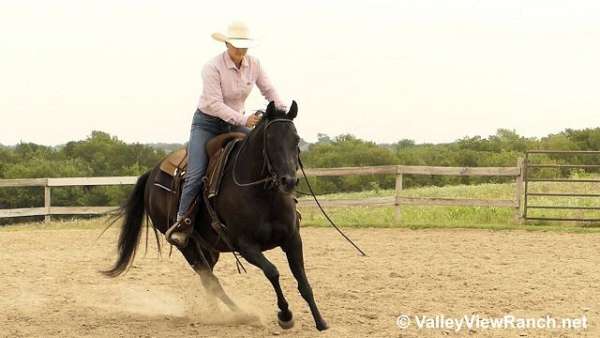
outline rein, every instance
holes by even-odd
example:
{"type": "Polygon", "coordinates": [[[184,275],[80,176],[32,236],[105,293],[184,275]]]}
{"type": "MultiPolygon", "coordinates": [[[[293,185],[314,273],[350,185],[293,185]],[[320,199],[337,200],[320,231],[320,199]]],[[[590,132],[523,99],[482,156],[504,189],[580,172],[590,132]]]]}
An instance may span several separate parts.
{"type": "Polygon", "coordinates": [[[240,187],[245,187],[257,185],[263,183],[269,183],[273,186],[277,186],[279,183],[278,176],[273,170],[272,165],[270,159],[268,155],[266,138],[267,134],[267,128],[273,124],[278,122],[282,122],[293,123],[293,121],[286,119],[275,119],[270,121],[265,125],[263,133],[263,146],[262,153],[264,162],[262,172],[264,172],[266,167],[267,172],[268,176],[262,179],[246,183],[240,183],[237,178],[237,166],[239,155],[244,149],[244,148],[248,142],[248,137],[244,138],[240,150],[236,153],[233,165],[233,172],[232,174],[234,183],[240,187]]]}
{"type": "Polygon", "coordinates": [[[366,256],[363,250],[362,250],[345,234],[343,232],[333,221],[327,214],[319,202],[312,188],[305,172],[304,167],[300,158],[298,155],[299,164],[304,177],[310,192],[320,210],[333,227],[337,230],[339,234],[351,244],[362,256],[366,256]]]}
{"type": "MultiPolygon", "coordinates": [[[[279,185],[278,175],[273,170],[270,159],[268,155],[266,137],[268,127],[277,122],[282,122],[293,123],[293,121],[286,119],[275,119],[270,121],[265,125],[263,133],[263,146],[262,153],[264,161],[262,172],[264,172],[266,167],[268,175],[267,177],[254,181],[246,183],[240,183],[237,178],[236,171],[239,155],[243,150],[248,141],[248,136],[243,141],[240,150],[236,153],[233,166],[233,172],[232,174],[234,183],[240,187],[245,187],[257,185],[263,183],[271,183],[273,187],[279,185]]],[[[300,157],[300,151],[298,148],[298,162],[308,187],[310,192],[317,205],[325,217],[338,233],[352,245],[363,257],[367,255],[339,228],[327,214],[319,202],[306,175],[303,164],[300,157]]],[[[310,194],[304,193],[304,194],[308,195],[310,194]]]]}

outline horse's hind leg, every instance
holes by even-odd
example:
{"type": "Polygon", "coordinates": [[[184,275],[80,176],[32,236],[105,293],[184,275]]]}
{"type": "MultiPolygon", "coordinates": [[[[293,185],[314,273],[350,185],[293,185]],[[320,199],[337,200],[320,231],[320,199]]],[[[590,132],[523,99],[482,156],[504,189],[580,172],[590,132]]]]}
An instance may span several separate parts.
{"type": "Polygon", "coordinates": [[[217,297],[233,311],[239,311],[239,308],[225,292],[219,280],[214,274],[212,270],[218,259],[218,252],[212,257],[207,251],[203,251],[204,255],[210,266],[207,266],[198,249],[191,245],[189,245],[180,250],[190,265],[199,276],[206,291],[212,297],[217,297]]]}
{"type": "Polygon", "coordinates": [[[317,330],[325,330],[329,327],[322,317],[315,302],[312,290],[305,273],[303,254],[302,241],[299,233],[297,231],[282,248],[286,253],[289,265],[292,272],[298,283],[298,290],[309,306],[315,322],[317,330]]]}
{"type": "Polygon", "coordinates": [[[240,254],[250,263],[260,268],[271,283],[277,295],[277,303],[280,310],[278,314],[279,325],[285,329],[290,329],[294,325],[293,316],[288,307],[288,304],[283,294],[279,281],[279,273],[277,269],[263,254],[258,248],[250,247],[245,247],[240,249],[240,254]]]}

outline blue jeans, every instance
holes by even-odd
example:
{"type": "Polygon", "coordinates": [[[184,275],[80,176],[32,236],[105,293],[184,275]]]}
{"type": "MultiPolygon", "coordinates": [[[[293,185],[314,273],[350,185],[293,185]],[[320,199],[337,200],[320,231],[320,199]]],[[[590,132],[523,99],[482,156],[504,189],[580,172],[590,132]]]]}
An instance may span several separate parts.
{"type": "MultiPolygon", "coordinates": [[[[202,188],[202,178],[205,174],[208,163],[208,158],[206,148],[207,142],[212,138],[220,134],[230,132],[241,132],[248,134],[251,129],[241,126],[235,126],[228,123],[219,118],[205,114],[197,109],[193,117],[188,145],[188,163],[178,213],[179,216],[183,216],[187,211],[202,188]]],[[[197,202],[201,204],[204,200],[200,197],[197,202]]]]}

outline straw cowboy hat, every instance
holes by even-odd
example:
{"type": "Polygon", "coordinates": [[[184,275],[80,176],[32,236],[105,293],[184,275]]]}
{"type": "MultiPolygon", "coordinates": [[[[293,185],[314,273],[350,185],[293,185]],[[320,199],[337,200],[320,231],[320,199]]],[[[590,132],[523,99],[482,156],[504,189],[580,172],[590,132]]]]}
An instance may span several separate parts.
{"type": "Polygon", "coordinates": [[[244,23],[240,21],[233,21],[229,26],[227,30],[227,34],[223,34],[218,32],[212,34],[211,36],[216,40],[222,42],[227,42],[237,48],[247,48],[256,46],[256,41],[251,35],[248,26],[244,23]]]}

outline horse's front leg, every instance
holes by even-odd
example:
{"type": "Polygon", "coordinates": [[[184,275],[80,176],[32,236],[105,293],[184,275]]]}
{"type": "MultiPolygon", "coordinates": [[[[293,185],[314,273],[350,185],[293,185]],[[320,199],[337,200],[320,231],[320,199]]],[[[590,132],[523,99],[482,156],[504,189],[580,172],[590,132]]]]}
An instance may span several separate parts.
{"type": "Polygon", "coordinates": [[[321,331],[327,329],[328,325],[322,317],[315,302],[312,290],[305,273],[303,254],[302,241],[299,232],[295,233],[282,248],[286,253],[289,265],[292,272],[298,283],[298,289],[301,295],[308,304],[316,324],[316,328],[321,331]]]}
{"type": "Polygon", "coordinates": [[[288,303],[283,294],[279,281],[279,273],[277,269],[263,254],[260,249],[254,246],[241,246],[240,253],[248,262],[260,268],[271,283],[277,295],[277,303],[280,311],[278,313],[278,321],[280,326],[284,329],[288,329],[292,328],[294,324],[292,312],[288,309],[288,303]]]}

